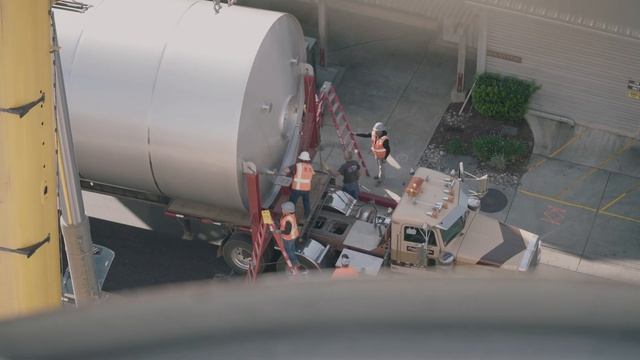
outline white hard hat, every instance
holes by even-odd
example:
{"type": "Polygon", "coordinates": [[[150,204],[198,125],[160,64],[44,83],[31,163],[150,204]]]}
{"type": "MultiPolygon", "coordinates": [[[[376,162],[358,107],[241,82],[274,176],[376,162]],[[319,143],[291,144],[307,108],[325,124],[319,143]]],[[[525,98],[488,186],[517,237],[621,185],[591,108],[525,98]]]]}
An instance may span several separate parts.
{"type": "Polygon", "coordinates": [[[311,161],[310,155],[307,151],[302,151],[298,157],[298,159],[305,161],[311,161]]]}
{"type": "Polygon", "coordinates": [[[283,203],[282,203],[281,207],[283,215],[284,214],[286,214],[295,212],[295,206],[293,203],[293,202],[288,201],[283,203]]]}
{"type": "Polygon", "coordinates": [[[341,259],[341,266],[345,267],[350,265],[350,259],[348,255],[349,254],[342,254],[341,259]]]}
{"type": "Polygon", "coordinates": [[[386,131],[385,126],[382,122],[378,122],[374,124],[373,129],[375,131],[386,131]]]}

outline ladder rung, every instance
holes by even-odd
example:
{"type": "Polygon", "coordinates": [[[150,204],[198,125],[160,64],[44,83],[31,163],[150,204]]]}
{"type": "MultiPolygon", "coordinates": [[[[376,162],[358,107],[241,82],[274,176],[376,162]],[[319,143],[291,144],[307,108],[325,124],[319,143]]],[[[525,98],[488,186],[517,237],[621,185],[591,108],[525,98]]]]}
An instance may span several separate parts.
{"type": "Polygon", "coordinates": [[[353,142],[350,142],[345,145],[345,152],[349,152],[349,151],[353,150],[354,144],[353,142]]]}
{"type": "Polygon", "coordinates": [[[348,124],[345,123],[345,125],[340,127],[338,131],[338,136],[341,137],[342,137],[342,136],[346,129],[347,131],[348,129],[348,124]]]}
{"type": "Polygon", "coordinates": [[[371,176],[361,153],[359,147],[346,115],[338,97],[334,87],[331,86],[327,88],[323,88],[323,98],[327,100],[327,104],[332,114],[332,117],[340,143],[345,152],[356,151],[358,156],[367,176],[371,176]],[[344,122],[341,126],[340,122],[344,122]],[[350,136],[345,136],[346,133],[350,136]]]}

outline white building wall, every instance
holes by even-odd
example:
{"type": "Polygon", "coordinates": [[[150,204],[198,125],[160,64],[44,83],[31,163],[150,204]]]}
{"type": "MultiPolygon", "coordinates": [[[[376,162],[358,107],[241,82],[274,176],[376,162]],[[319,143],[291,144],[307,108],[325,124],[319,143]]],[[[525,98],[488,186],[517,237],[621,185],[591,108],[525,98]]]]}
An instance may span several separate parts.
{"type": "Polygon", "coordinates": [[[531,104],[532,109],[573,119],[576,123],[629,136],[640,137],[640,100],[629,97],[628,80],[640,81],[640,41],[599,32],[570,25],[509,12],[489,11],[487,22],[487,42],[486,71],[535,80],[542,88],[535,94],[531,104]]]}

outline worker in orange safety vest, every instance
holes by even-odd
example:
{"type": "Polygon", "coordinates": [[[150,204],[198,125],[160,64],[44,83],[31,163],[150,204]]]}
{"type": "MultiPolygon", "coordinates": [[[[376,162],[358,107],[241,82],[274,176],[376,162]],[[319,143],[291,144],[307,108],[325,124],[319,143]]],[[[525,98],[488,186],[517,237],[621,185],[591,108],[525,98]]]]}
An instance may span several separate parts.
{"type": "Polygon", "coordinates": [[[378,175],[373,178],[377,180],[376,185],[380,185],[385,177],[385,167],[386,161],[389,156],[391,151],[389,138],[385,126],[382,122],[377,122],[370,133],[357,133],[356,135],[360,137],[371,138],[371,149],[378,166],[378,175]]]}
{"type": "Polygon", "coordinates": [[[299,268],[300,263],[296,253],[295,244],[300,235],[295,214],[295,205],[291,202],[285,202],[281,205],[282,215],[279,228],[276,232],[282,235],[284,245],[284,249],[294,267],[299,268]]]}
{"type": "Polygon", "coordinates": [[[288,173],[293,173],[293,176],[291,186],[291,193],[289,201],[296,205],[298,198],[302,197],[305,220],[310,214],[309,195],[311,188],[313,176],[315,172],[311,164],[310,154],[306,151],[299,153],[298,162],[287,170],[288,173]]]}
{"type": "Polygon", "coordinates": [[[350,259],[347,253],[341,255],[340,267],[336,268],[332,276],[332,279],[351,279],[359,277],[359,271],[350,266],[350,259]]]}

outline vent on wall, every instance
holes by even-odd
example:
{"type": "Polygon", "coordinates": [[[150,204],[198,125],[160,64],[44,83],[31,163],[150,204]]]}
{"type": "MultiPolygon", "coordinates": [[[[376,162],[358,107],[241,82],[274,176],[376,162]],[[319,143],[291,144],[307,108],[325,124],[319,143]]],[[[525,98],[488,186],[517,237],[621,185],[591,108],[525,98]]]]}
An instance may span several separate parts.
{"type": "Polygon", "coordinates": [[[78,1],[72,0],[59,0],[54,3],[53,8],[58,9],[81,13],[85,12],[92,6],[78,1]]]}

